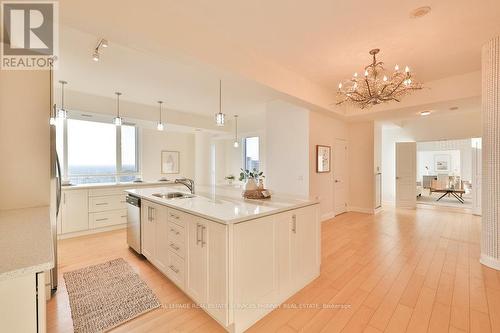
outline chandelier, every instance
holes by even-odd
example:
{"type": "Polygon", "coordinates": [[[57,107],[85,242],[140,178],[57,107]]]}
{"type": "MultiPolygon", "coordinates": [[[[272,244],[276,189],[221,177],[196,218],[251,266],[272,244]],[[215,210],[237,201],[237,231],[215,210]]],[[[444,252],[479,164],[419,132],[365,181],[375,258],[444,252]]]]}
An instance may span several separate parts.
{"type": "Polygon", "coordinates": [[[337,94],[338,100],[336,104],[339,105],[345,103],[349,103],[363,109],[375,105],[387,102],[394,101],[400,102],[401,97],[409,94],[414,90],[422,89],[422,84],[414,81],[408,65],[403,72],[400,70],[398,65],[395,66],[394,71],[390,77],[384,74],[383,62],[377,62],[376,56],[380,50],[378,49],[373,49],[368,53],[373,56],[373,62],[364,68],[364,76],[359,76],[355,72],[352,78],[343,82],[339,83],[337,94]]]}

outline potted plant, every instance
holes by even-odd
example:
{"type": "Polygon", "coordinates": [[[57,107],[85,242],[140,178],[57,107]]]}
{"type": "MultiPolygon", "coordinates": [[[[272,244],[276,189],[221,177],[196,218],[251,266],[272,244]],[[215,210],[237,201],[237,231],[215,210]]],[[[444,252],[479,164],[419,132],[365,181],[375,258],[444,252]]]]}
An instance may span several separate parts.
{"type": "Polygon", "coordinates": [[[239,180],[241,181],[245,181],[245,188],[244,186],[245,191],[249,191],[258,189],[258,185],[259,181],[262,181],[264,177],[263,172],[259,172],[255,167],[252,171],[248,170],[241,169],[239,180]]]}
{"type": "Polygon", "coordinates": [[[229,185],[232,185],[233,181],[236,179],[234,175],[231,174],[225,177],[226,181],[227,180],[229,185]]]}

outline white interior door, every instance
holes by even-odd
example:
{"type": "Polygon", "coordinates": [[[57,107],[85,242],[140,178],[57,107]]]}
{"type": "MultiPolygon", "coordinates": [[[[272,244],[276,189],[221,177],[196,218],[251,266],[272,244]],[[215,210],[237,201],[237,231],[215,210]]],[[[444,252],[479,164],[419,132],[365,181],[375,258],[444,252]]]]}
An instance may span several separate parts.
{"type": "Polygon", "coordinates": [[[402,143],[396,143],[396,207],[407,208],[416,208],[416,142],[406,142],[402,143]]]}
{"type": "Polygon", "coordinates": [[[347,143],[345,140],[337,139],[335,141],[334,154],[334,166],[333,170],[334,182],[334,203],[335,215],[343,213],[347,211],[347,193],[348,189],[347,178],[347,143]]]}

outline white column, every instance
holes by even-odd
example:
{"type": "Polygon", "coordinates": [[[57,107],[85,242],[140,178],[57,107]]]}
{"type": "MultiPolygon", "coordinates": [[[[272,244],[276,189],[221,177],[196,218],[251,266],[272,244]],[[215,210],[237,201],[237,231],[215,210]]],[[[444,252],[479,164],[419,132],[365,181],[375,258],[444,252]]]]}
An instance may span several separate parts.
{"type": "Polygon", "coordinates": [[[482,222],[481,245],[481,255],[480,262],[485,265],[495,269],[500,270],[500,37],[496,37],[482,47],[482,100],[483,144],[483,157],[482,166],[483,170],[482,187],[482,222]]]}

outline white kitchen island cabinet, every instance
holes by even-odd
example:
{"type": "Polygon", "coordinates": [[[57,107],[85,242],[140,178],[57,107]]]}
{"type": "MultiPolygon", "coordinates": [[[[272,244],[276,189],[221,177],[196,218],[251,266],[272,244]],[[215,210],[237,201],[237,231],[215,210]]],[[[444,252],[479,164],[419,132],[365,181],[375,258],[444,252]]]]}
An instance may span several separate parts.
{"type": "MultiPolygon", "coordinates": [[[[198,203],[192,199],[169,200],[161,201],[141,191],[134,191],[134,195],[142,196],[142,250],[147,259],[161,271],[229,332],[243,332],[318,276],[320,268],[320,225],[318,213],[319,207],[315,201],[297,203],[286,205],[280,202],[279,209],[269,210],[256,214],[257,209],[251,205],[259,206],[257,202],[238,199],[244,203],[229,201],[236,205],[233,211],[245,208],[247,213],[250,206],[253,213],[243,218],[223,220],[219,217],[201,213],[196,208],[203,200],[207,200],[207,205],[211,207],[218,202],[197,196],[198,203]]],[[[273,207],[272,202],[268,202],[266,208],[273,207]]]]}

